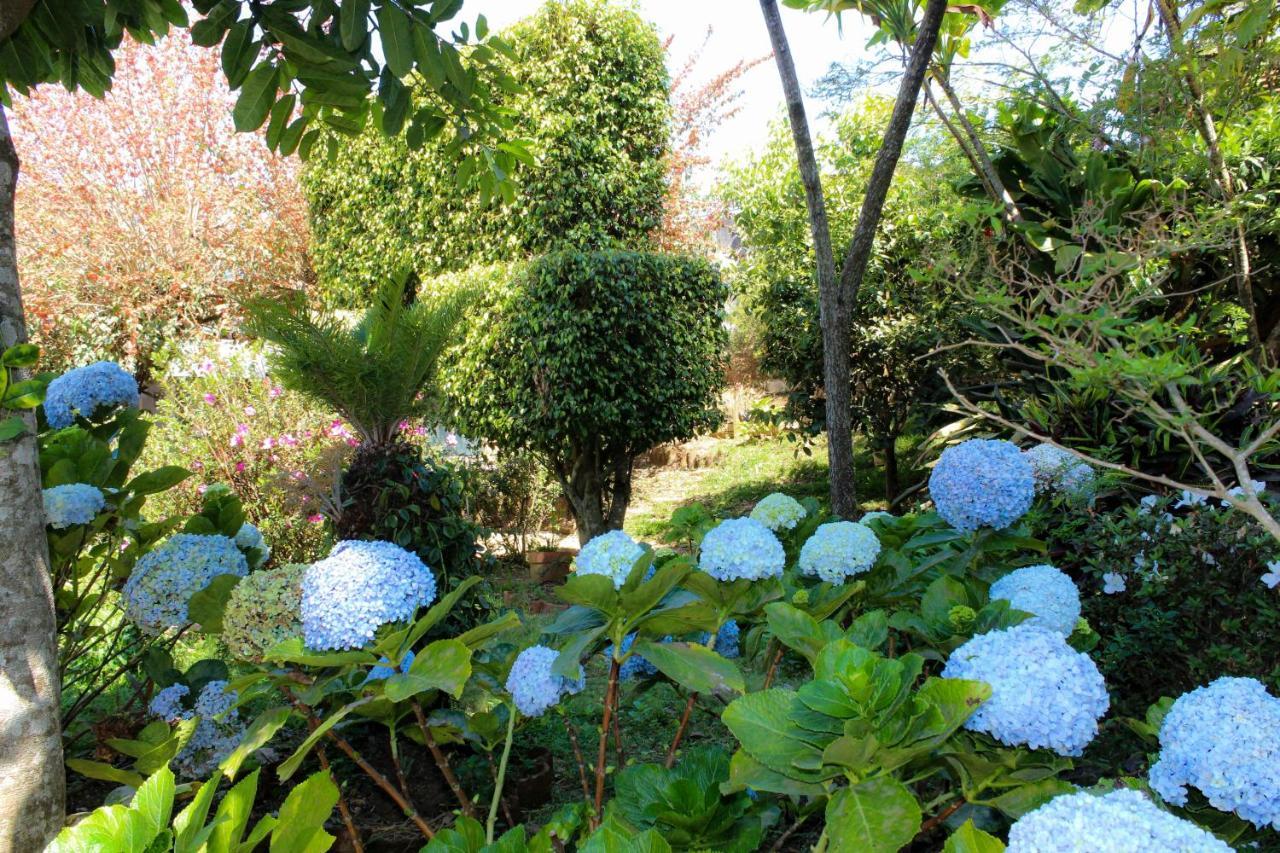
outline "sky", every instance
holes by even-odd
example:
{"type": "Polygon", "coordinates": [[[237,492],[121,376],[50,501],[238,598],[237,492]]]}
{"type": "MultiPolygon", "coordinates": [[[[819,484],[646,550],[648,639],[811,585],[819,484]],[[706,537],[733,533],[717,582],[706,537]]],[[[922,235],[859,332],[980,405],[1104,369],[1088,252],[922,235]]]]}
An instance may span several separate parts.
{"type": "MultiPolygon", "coordinates": [[[[735,65],[739,60],[756,58],[770,54],[772,49],[757,0],[638,0],[640,13],[656,25],[662,37],[672,36],[671,55],[678,62],[700,46],[710,27],[711,33],[699,70],[708,76],[735,65]]],[[[810,14],[782,7],[781,13],[802,86],[806,91],[826,72],[832,62],[858,57],[871,31],[853,15],[844,16],[845,32],[842,37],[835,21],[824,14],[810,14]]],[[[782,116],[783,98],[777,70],[771,61],[756,66],[741,79],[746,96],[740,101],[740,112],[723,125],[708,144],[707,152],[715,162],[727,157],[740,157],[763,144],[771,120],[782,116]]],[[[460,17],[466,21],[483,11],[491,27],[501,28],[537,10],[544,0],[477,0],[464,6],[460,17]]],[[[810,103],[810,116],[818,114],[820,106],[810,103]]]]}

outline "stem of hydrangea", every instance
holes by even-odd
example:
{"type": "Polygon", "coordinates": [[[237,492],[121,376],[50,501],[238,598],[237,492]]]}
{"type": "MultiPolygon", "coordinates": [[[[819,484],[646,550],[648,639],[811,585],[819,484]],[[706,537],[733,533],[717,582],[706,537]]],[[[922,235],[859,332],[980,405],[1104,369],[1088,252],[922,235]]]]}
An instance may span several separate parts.
{"type": "Polygon", "coordinates": [[[965,805],[966,800],[962,797],[949,805],[933,817],[924,822],[919,831],[918,835],[926,833],[943,822],[949,817],[965,805]]]}
{"type": "Polygon", "coordinates": [[[338,779],[331,769],[323,745],[317,744],[316,749],[317,760],[322,770],[328,774],[330,779],[338,793],[338,809],[355,853],[364,853],[363,844],[350,812],[346,799],[343,793],[338,779]]]}
{"type": "MultiPolygon", "coordinates": [[[[484,754],[492,780],[496,788],[498,778],[496,765],[493,759],[491,752],[485,750],[484,754]]],[[[507,798],[503,797],[501,800],[503,814],[506,819],[509,826],[515,826],[516,824],[507,798]]]]}
{"type": "Polygon", "coordinates": [[[608,740],[613,712],[616,702],[620,664],[616,657],[611,662],[609,678],[605,699],[595,773],[596,779],[594,802],[594,811],[590,821],[594,831],[599,826],[603,803],[606,769],[608,740]]]}
{"type": "Polygon", "coordinates": [[[779,666],[785,650],[776,638],[771,641],[766,657],[770,662],[764,680],[762,689],[766,690],[769,689],[776,675],[779,666]]]}
{"type": "MultiPolygon", "coordinates": [[[[698,692],[692,692],[689,697],[679,723],[677,730],[668,750],[664,765],[668,770],[673,767],[677,751],[686,730],[690,718],[698,697],[698,692]]],[[[714,650],[720,626],[717,626],[716,630],[711,633],[705,645],[707,649],[714,650]]]]}
{"type": "Polygon", "coordinates": [[[494,838],[498,807],[500,801],[513,740],[517,711],[513,706],[510,711],[506,738],[502,755],[500,760],[497,777],[486,824],[486,843],[492,845],[494,838]]]}
{"type": "Polygon", "coordinates": [[[561,717],[570,740],[579,771],[584,801],[590,803],[591,797],[584,757],[583,757],[575,730],[567,715],[561,710],[561,717]]]}
{"type": "Polygon", "coordinates": [[[447,756],[440,748],[432,735],[420,703],[415,698],[412,702],[412,707],[419,727],[424,737],[425,743],[432,755],[438,768],[457,799],[464,814],[470,817],[475,817],[475,808],[453,772],[447,756]]]}

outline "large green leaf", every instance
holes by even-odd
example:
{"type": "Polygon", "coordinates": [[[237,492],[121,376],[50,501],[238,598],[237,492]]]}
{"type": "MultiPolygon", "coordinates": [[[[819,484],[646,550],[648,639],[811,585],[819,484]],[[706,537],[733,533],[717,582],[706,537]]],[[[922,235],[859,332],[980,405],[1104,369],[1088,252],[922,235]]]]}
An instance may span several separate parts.
{"type": "Polygon", "coordinates": [[[943,849],[943,853],[1001,853],[1006,849],[1004,843],[997,838],[977,828],[971,819],[966,822],[949,837],[943,849]]]}
{"type": "Polygon", "coordinates": [[[688,690],[699,693],[721,695],[745,692],[745,679],[736,664],[700,644],[643,642],[635,645],[634,651],[642,656],[665,675],[688,690]]]}
{"type": "Polygon", "coordinates": [[[912,841],[920,829],[922,816],[918,801],[908,788],[895,778],[883,776],[837,791],[829,800],[826,810],[827,831],[831,853],[896,853],[912,841]]]}
{"type": "Polygon", "coordinates": [[[64,761],[67,767],[89,778],[112,782],[137,788],[144,784],[145,778],[141,774],[98,761],[76,758],[71,758],[64,761]]]}
{"type": "Polygon", "coordinates": [[[246,77],[232,113],[236,130],[242,132],[256,131],[266,120],[271,108],[275,103],[279,77],[279,69],[269,61],[258,64],[246,77]]]}
{"type": "Polygon", "coordinates": [[[339,28],[342,44],[349,51],[355,51],[360,47],[368,36],[369,27],[368,18],[370,7],[370,0],[344,0],[340,8],[339,28]]]}
{"type": "Polygon", "coordinates": [[[130,808],[142,815],[148,826],[148,831],[154,838],[169,827],[175,795],[175,780],[172,771],[166,766],[155,773],[138,789],[133,798],[130,808]]]}
{"type": "Polygon", "coordinates": [[[148,495],[155,494],[166,491],[189,478],[193,474],[188,470],[179,466],[165,466],[139,475],[128,482],[122,491],[135,494],[148,495]]]}
{"type": "Polygon", "coordinates": [[[198,626],[201,633],[214,634],[221,634],[223,626],[223,616],[232,591],[242,579],[239,575],[223,574],[214,577],[206,587],[193,594],[188,603],[188,619],[198,626]]]}
{"type": "Polygon", "coordinates": [[[296,663],[312,666],[341,666],[349,664],[377,664],[378,658],[370,653],[362,650],[327,652],[313,652],[306,649],[301,638],[294,637],[277,644],[267,651],[264,657],[268,660],[296,663]]]}
{"type": "Polygon", "coordinates": [[[384,693],[391,702],[401,702],[411,697],[430,690],[442,690],[458,699],[471,673],[471,649],[457,639],[446,639],[433,642],[417,653],[407,672],[395,674],[386,680],[384,693]]]}
{"type": "Polygon", "coordinates": [[[256,794],[260,770],[255,770],[228,791],[221,801],[215,814],[213,831],[208,840],[208,853],[235,853],[241,841],[250,816],[256,794]]]}
{"type": "Polygon", "coordinates": [[[841,633],[838,626],[830,622],[820,622],[811,615],[788,603],[782,602],[775,602],[765,606],[765,611],[770,631],[784,645],[800,653],[812,664],[820,651],[830,642],[840,637],[841,633]]]}
{"type": "Polygon", "coordinates": [[[680,560],[672,560],[661,566],[650,580],[640,584],[632,591],[628,591],[624,585],[620,600],[622,611],[629,619],[635,619],[648,613],[690,573],[691,567],[687,562],[680,560]]]}
{"type": "Polygon", "coordinates": [[[397,77],[405,77],[413,67],[414,54],[411,22],[401,9],[389,0],[384,1],[377,14],[378,29],[387,65],[397,77]]]}
{"type": "Polygon", "coordinates": [[[638,833],[615,818],[610,816],[578,849],[579,853],[671,853],[671,846],[653,829],[638,833]]]}
{"type": "Polygon", "coordinates": [[[730,762],[730,772],[729,781],[722,784],[722,791],[727,794],[749,789],[761,792],[770,792],[796,797],[819,797],[826,793],[823,785],[799,780],[770,769],[739,748],[733,755],[730,762]]]}
{"type": "Polygon", "coordinates": [[[791,710],[797,699],[795,692],[776,688],[745,695],[731,702],[722,714],[722,720],[750,756],[770,769],[792,778],[807,782],[821,781],[821,773],[802,769],[797,765],[802,762],[806,767],[821,765],[821,750],[804,740],[801,732],[790,719],[791,710]]]}
{"type": "Polygon", "coordinates": [[[105,851],[145,851],[155,838],[147,819],[139,812],[118,804],[98,808],[76,825],[63,829],[47,849],[45,853],[101,853],[105,851]]]}
{"type": "Polygon", "coordinates": [[[509,611],[500,617],[471,629],[459,635],[456,639],[464,644],[474,651],[480,649],[492,640],[507,631],[520,626],[520,619],[516,613],[509,611]]]}
{"type": "Polygon", "coordinates": [[[591,607],[610,615],[615,614],[619,607],[619,595],[611,579],[602,575],[585,575],[573,574],[558,590],[559,597],[568,603],[591,607]]]}
{"type": "Polygon", "coordinates": [[[339,792],[331,779],[328,771],[322,770],[313,774],[303,782],[292,789],[280,809],[279,821],[272,833],[269,850],[273,853],[319,853],[329,849],[335,838],[324,831],[324,826],[339,799],[339,792]]]}
{"type": "Polygon", "coordinates": [[[224,758],[220,765],[229,780],[233,780],[242,764],[252,753],[266,744],[290,717],[291,709],[283,705],[263,711],[248,728],[235,749],[224,758]]]}
{"type": "Polygon", "coordinates": [[[173,827],[176,834],[174,842],[174,853],[196,853],[202,845],[207,836],[205,820],[221,779],[220,773],[215,773],[212,778],[202,784],[191,802],[174,820],[173,827]]]}

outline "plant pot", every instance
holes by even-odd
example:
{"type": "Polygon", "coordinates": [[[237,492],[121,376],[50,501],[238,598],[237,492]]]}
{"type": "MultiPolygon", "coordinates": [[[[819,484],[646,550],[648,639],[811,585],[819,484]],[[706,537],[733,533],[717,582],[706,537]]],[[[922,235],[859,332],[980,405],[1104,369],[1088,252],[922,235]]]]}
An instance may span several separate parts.
{"type": "Polygon", "coordinates": [[[540,583],[549,584],[562,582],[568,575],[571,562],[577,552],[573,549],[562,549],[527,551],[525,557],[530,570],[530,577],[532,581],[540,583]]]}
{"type": "Polygon", "coordinates": [[[520,768],[512,775],[508,784],[508,798],[515,818],[519,820],[550,802],[555,782],[554,758],[550,750],[544,747],[535,747],[528,750],[523,754],[520,768]]]}

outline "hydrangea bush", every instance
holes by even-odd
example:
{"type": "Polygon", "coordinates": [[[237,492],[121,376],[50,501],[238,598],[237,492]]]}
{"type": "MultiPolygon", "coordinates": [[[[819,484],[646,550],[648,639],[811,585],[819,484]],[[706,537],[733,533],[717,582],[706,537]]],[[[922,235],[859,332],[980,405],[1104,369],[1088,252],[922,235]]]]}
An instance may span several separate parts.
{"type": "Polygon", "coordinates": [[[820,525],[802,547],[799,556],[799,569],[803,574],[813,576],[834,584],[842,583],[854,576],[869,571],[881,551],[879,539],[869,527],[857,522],[837,521],[820,525]]]}
{"type": "Polygon", "coordinates": [[[430,604],[436,598],[436,582],[431,570],[415,555],[389,542],[344,541],[337,544],[327,557],[311,565],[303,574],[300,612],[305,645],[312,650],[353,649],[369,643],[383,624],[410,620],[419,608],[430,604]]]}
{"type": "Polygon", "coordinates": [[[775,535],[760,521],[750,518],[736,518],[723,521],[706,533],[701,544],[698,564],[700,569],[720,581],[747,580],[755,581],[782,575],[786,560],[784,548],[775,535]]]}
{"type": "Polygon", "coordinates": [[[52,487],[43,490],[43,504],[47,524],[55,529],[65,529],[72,526],[89,524],[104,507],[106,502],[102,491],[96,487],[85,483],[71,483],[52,487]]]}
{"type": "Polygon", "coordinates": [[[985,527],[1001,530],[1017,522],[1031,507],[1035,493],[1035,479],[1032,467],[1017,447],[1008,441],[972,439],[947,449],[942,453],[929,478],[929,491],[940,515],[957,530],[972,531],[985,527]]]}
{"type": "Polygon", "coordinates": [[[202,590],[218,575],[246,576],[249,572],[249,562],[230,537],[215,534],[209,535],[181,533],[172,536],[159,547],[139,559],[122,591],[129,617],[145,632],[156,634],[188,624],[188,602],[192,595],[202,590]]]}
{"type": "Polygon", "coordinates": [[[971,730],[985,733],[1010,746],[1025,745],[1033,749],[1050,749],[1064,756],[1080,755],[1098,733],[1098,720],[1107,712],[1110,702],[1104,681],[1090,657],[1071,648],[1060,633],[1025,624],[976,636],[950,654],[942,677],[979,681],[991,685],[992,697],[978,708],[964,726],[971,730]]]}
{"type": "Polygon", "coordinates": [[[1170,708],[1159,729],[1160,754],[1148,773],[1151,787],[1167,801],[1179,805],[1188,804],[1188,787],[1197,788],[1215,808],[1235,813],[1256,826],[1280,830],[1280,698],[1274,697],[1257,679],[1225,677],[1180,696],[1170,708]]]}
{"type": "Polygon", "coordinates": [[[1080,616],[1081,606],[1079,593],[1073,581],[1064,573],[1051,565],[1036,565],[1017,569],[996,581],[990,588],[989,597],[993,600],[1007,600],[1013,608],[1033,614],[1025,624],[1040,626],[1070,637],[1080,616]]]}

